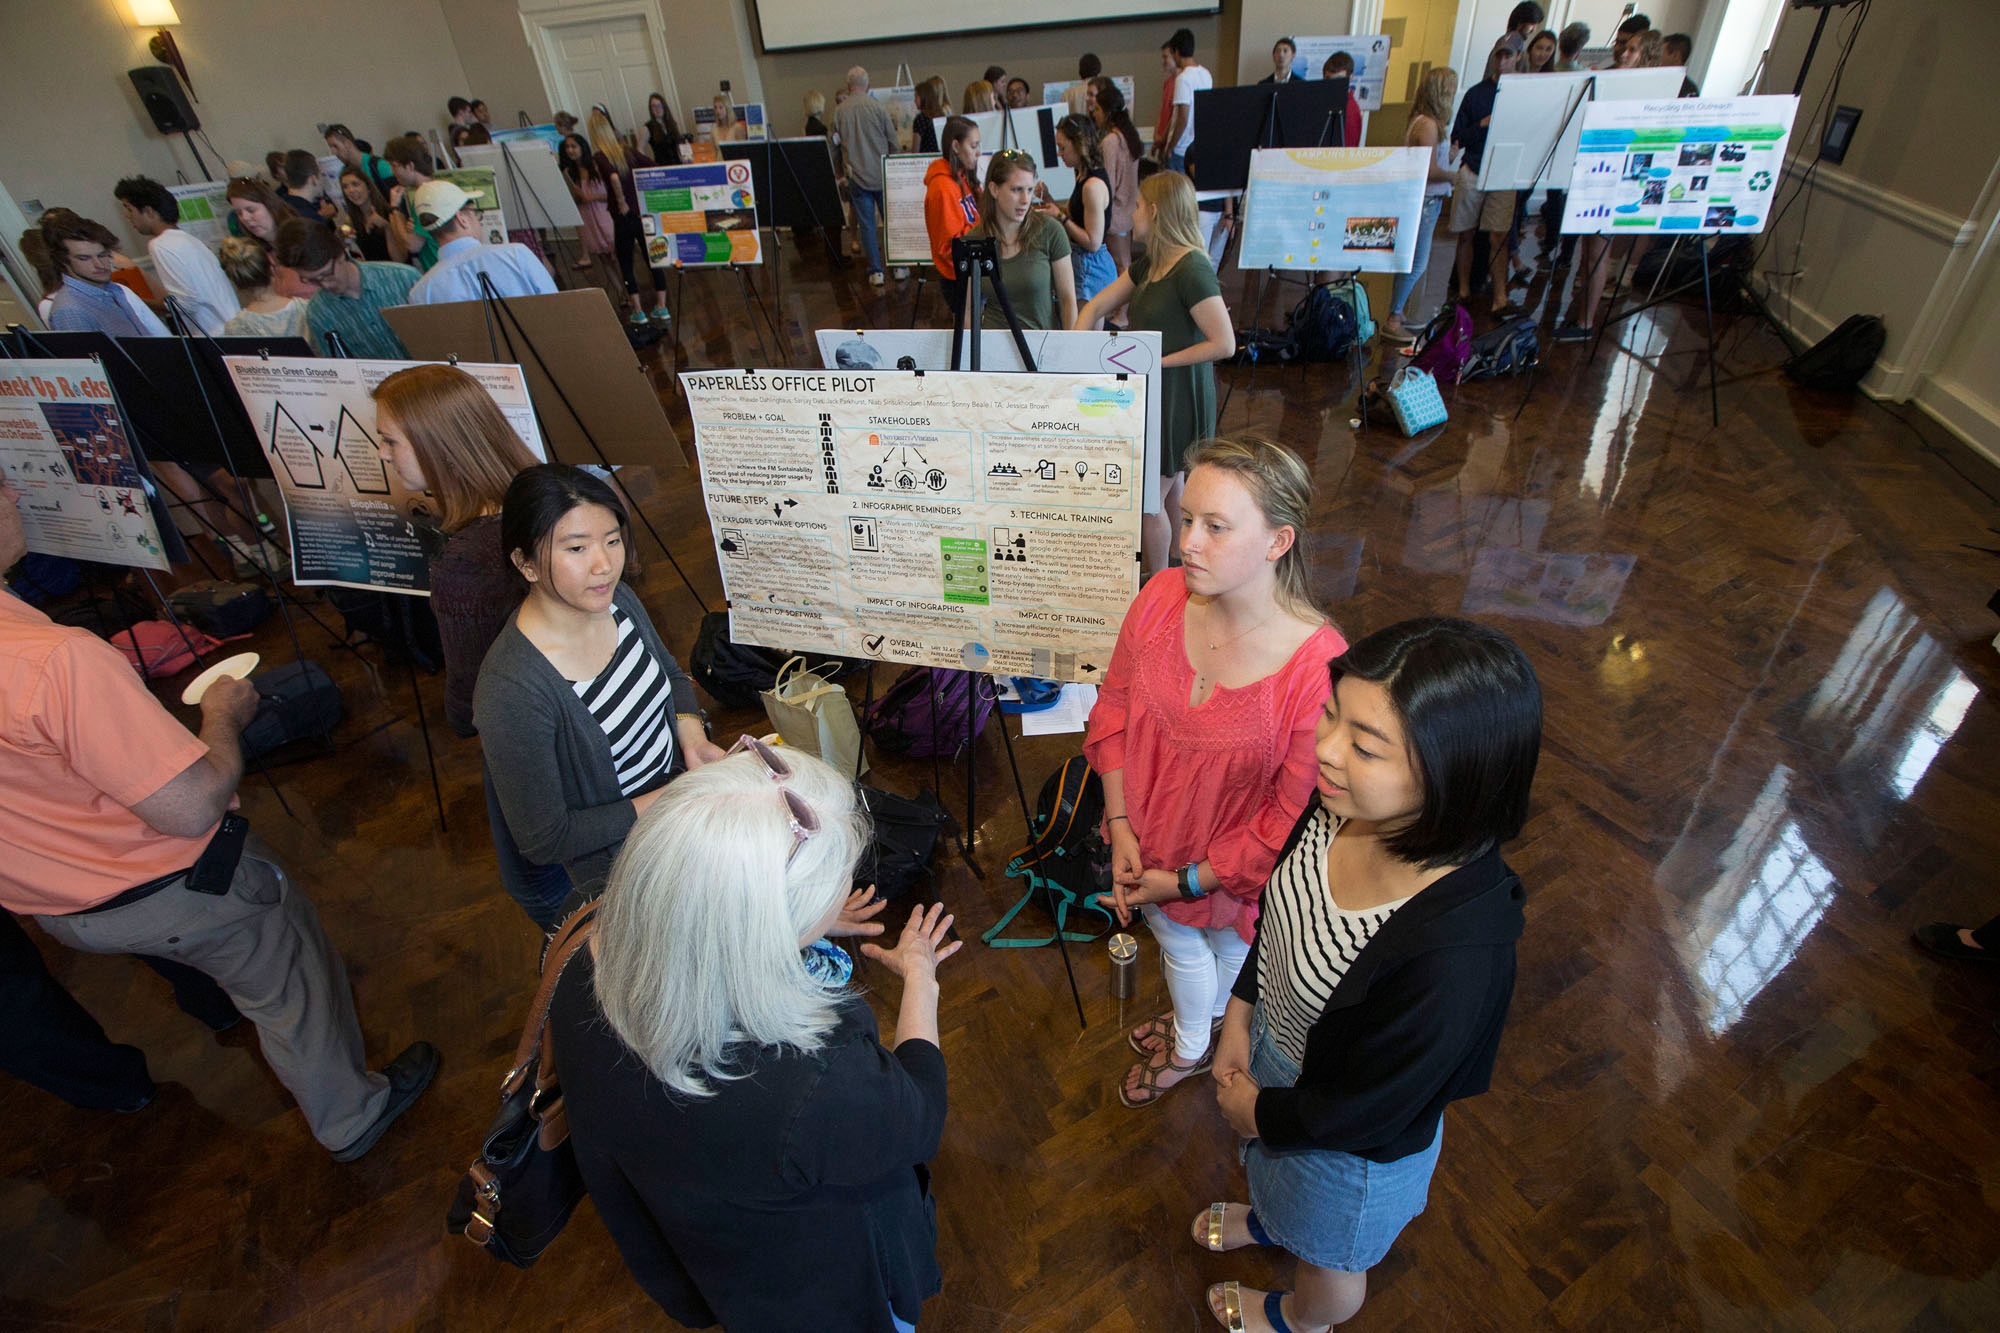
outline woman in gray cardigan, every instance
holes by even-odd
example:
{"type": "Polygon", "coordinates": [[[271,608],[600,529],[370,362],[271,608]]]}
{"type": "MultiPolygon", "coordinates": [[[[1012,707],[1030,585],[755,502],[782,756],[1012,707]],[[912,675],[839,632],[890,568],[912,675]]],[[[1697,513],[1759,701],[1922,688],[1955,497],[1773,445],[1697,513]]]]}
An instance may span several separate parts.
{"type": "MultiPolygon", "coordinates": [[[[564,864],[575,886],[594,893],[636,819],[674,775],[724,755],[706,737],[691,681],[662,643],[637,595],[622,583],[628,516],[611,487],[579,468],[553,463],[518,473],[503,500],[501,546],[526,587],[526,597],[488,650],[475,689],[474,712],[488,771],[508,826],[526,857],[539,864],[564,864]]],[[[555,924],[560,903],[521,904],[544,929],[555,924]]]]}

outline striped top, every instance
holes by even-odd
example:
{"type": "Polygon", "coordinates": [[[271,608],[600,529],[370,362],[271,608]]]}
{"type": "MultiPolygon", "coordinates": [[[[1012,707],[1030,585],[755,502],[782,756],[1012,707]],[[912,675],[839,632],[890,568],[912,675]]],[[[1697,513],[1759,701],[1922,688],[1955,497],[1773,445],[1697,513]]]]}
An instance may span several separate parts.
{"type": "Polygon", "coordinates": [[[1405,898],[1362,911],[1349,911],[1336,906],[1325,875],[1326,854],[1339,826],[1322,805],[1290,853],[1276,868],[1264,892],[1258,951],[1260,1002],[1279,1048],[1294,1062],[1303,1066],[1309,1032],[1320,1017],[1334,989],[1363,948],[1393,912],[1409,900],[1405,898]]]}
{"type": "Polygon", "coordinates": [[[617,643],[609,663],[595,678],[570,684],[604,732],[622,795],[629,797],[658,786],[669,773],[675,753],[673,683],[624,611],[614,605],[611,611],[617,628],[617,643]]]}

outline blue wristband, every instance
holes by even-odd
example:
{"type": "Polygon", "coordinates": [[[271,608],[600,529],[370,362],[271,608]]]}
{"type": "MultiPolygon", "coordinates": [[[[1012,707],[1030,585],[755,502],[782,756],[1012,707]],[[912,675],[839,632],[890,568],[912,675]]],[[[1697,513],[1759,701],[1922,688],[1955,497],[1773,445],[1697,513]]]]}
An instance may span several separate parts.
{"type": "Polygon", "coordinates": [[[1183,897],[1189,900],[1199,900],[1207,895],[1200,883],[1198,862],[1189,862],[1181,872],[1183,897]]]}

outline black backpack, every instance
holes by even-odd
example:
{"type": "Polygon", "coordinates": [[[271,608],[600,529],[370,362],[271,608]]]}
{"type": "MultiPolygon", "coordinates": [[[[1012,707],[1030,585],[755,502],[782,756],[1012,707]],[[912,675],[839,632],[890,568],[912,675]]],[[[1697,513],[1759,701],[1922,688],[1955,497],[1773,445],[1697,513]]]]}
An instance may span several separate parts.
{"type": "Polygon", "coordinates": [[[864,785],[859,787],[859,795],[872,820],[872,839],[856,867],[852,886],[858,889],[873,885],[883,900],[900,899],[930,877],[930,863],[939,835],[954,826],[951,818],[935,795],[921,791],[914,799],[864,785]]]}
{"type": "Polygon", "coordinates": [[[1109,849],[1099,832],[1104,810],[1103,784],[1082,755],[1070,756],[1042,785],[1029,841],[1010,861],[1005,873],[1028,882],[1026,893],[980,938],[991,947],[1036,947],[1055,942],[1058,933],[1069,942],[1087,942],[1102,934],[1112,924],[1109,911],[1096,902],[1096,895],[1109,890],[1109,849]],[[999,938],[1001,934],[1031,902],[1040,903],[1050,919],[1049,934],[1032,938],[999,938]],[[1103,923],[1090,933],[1070,929],[1070,911],[1097,912],[1103,923]]]}
{"type": "Polygon", "coordinates": [[[1296,349],[1296,359],[1311,362],[1324,362],[1338,360],[1347,355],[1359,331],[1354,307],[1335,295],[1331,285],[1314,285],[1292,309],[1288,322],[1288,331],[1296,349]]]}
{"type": "Polygon", "coordinates": [[[730,638],[728,612],[718,611],[705,614],[701,619],[697,639],[688,662],[689,675],[716,701],[728,708],[760,708],[760,692],[774,688],[777,673],[792,656],[805,656],[806,669],[836,680],[860,665],[846,658],[789,653],[754,645],[739,645],[730,638]]]}
{"type": "Polygon", "coordinates": [[[168,599],[175,614],[182,619],[191,621],[205,633],[219,640],[226,640],[247,635],[267,618],[272,610],[271,600],[261,587],[249,583],[218,580],[202,580],[176,589],[168,599]]]}
{"type": "Polygon", "coordinates": [[[342,700],[337,686],[317,662],[307,661],[282,665],[249,677],[259,696],[257,711],[240,736],[245,758],[256,758],[289,743],[330,732],[342,718],[342,700]]]}
{"type": "Polygon", "coordinates": [[[1818,343],[1787,361],[1783,366],[1784,374],[1805,388],[1832,391],[1854,391],[1874,365],[1885,344],[1886,328],[1878,316],[1852,315],[1818,343]]]}
{"type": "Polygon", "coordinates": [[[1525,315],[1509,321],[1473,339],[1470,358],[1463,367],[1460,376],[1460,383],[1503,375],[1517,376],[1538,364],[1539,344],[1533,315],[1525,315]]]}

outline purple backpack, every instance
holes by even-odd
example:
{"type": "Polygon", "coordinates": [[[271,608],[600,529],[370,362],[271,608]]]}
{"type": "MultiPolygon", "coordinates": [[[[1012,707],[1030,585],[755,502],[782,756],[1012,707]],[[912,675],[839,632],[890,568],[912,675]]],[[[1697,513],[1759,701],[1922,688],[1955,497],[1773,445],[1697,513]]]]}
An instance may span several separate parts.
{"type": "Polygon", "coordinates": [[[1473,352],[1473,319],[1464,306],[1454,302],[1446,305],[1424,330],[1411,354],[1411,366],[1429,372],[1440,385],[1457,383],[1473,352]]]}
{"type": "Polygon", "coordinates": [[[916,667],[904,672],[866,712],[865,729],[885,751],[918,757],[957,755],[969,737],[981,731],[994,710],[996,696],[989,678],[962,670],[916,667]]]}

